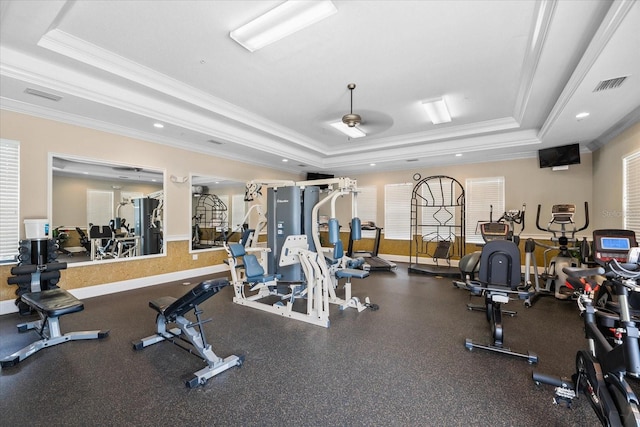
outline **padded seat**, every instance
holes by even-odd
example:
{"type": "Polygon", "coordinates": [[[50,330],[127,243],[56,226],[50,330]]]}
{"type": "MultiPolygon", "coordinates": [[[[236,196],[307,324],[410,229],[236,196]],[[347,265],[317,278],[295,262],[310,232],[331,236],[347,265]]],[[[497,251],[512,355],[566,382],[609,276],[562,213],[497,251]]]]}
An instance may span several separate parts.
{"type": "Polygon", "coordinates": [[[57,288],[38,292],[33,292],[21,295],[21,298],[24,302],[38,311],[51,318],[81,311],[84,309],[83,303],[64,289],[57,288]]]}
{"type": "Polygon", "coordinates": [[[224,279],[211,279],[213,280],[203,281],[180,298],[176,298],[167,296],[156,299],[149,302],[150,307],[165,317],[167,321],[172,321],[190,311],[199,304],[216,294],[223,288],[229,284],[228,280],[224,279]]]}
{"type": "Polygon", "coordinates": [[[346,268],[348,269],[340,269],[335,272],[335,275],[338,279],[343,278],[353,278],[353,277],[361,279],[365,278],[369,276],[369,272],[367,271],[355,269],[350,269],[346,268]]]}
{"type": "Polygon", "coordinates": [[[265,274],[263,269],[255,255],[246,253],[244,246],[238,243],[228,244],[229,253],[235,258],[242,257],[247,283],[268,283],[281,278],[281,274],[265,274]]]}

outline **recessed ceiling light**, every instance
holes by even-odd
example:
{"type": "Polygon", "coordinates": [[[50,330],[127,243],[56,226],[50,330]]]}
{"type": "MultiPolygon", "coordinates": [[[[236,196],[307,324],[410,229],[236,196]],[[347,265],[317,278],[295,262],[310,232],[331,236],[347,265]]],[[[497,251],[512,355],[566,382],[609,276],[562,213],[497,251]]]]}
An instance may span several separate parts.
{"type": "Polygon", "coordinates": [[[576,115],[576,120],[577,118],[579,120],[587,117],[591,114],[587,112],[582,112],[576,115]]]}
{"type": "Polygon", "coordinates": [[[158,129],[164,128],[164,125],[161,123],[157,122],[152,125],[156,128],[160,128],[158,129]]]}
{"type": "Polygon", "coordinates": [[[462,155],[462,153],[458,153],[454,155],[457,157],[461,157],[462,155]]]}
{"type": "Polygon", "coordinates": [[[376,166],[376,164],[374,163],[370,163],[370,166],[376,166]]]}
{"type": "Polygon", "coordinates": [[[284,158],[283,160],[282,158],[282,162],[288,162],[288,159],[284,158]]]}

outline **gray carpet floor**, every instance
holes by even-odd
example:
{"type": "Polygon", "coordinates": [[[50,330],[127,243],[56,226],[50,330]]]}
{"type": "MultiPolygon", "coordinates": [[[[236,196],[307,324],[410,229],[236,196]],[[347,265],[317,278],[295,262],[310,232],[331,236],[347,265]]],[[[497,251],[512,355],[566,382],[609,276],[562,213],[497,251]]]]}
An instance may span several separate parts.
{"type": "MultiPolygon", "coordinates": [[[[512,301],[507,308],[518,310],[518,316],[504,318],[505,341],[513,350],[534,352],[540,357],[538,365],[529,365],[526,360],[477,349],[470,352],[464,346],[465,338],[488,343],[491,335],[484,313],[468,311],[469,293],[453,287],[450,280],[408,273],[404,264],[395,273],[375,272],[368,279],[354,281],[353,294],[360,297],[369,296],[381,309],[361,312],[332,308],[330,329],[319,327],[232,303],[232,287],[227,287],[200,306],[213,321],[205,325],[207,338],[219,356],[244,355],[245,364],[214,377],[204,386],[189,390],[184,382],[205,365],[201,360],[166,342],[134,352],[131,342],[154,333],[155,312],[148,307],[149,300],[166,295],[178,297],[204,278],[191,278],[189,286],[179,281],[85,300],[85,311],[61,317],[62,333],[77,330],[110,329],[110,336],[103,340],[69,342],[40,351],[14,367],[0,371],[0,423],[5,426],[167,425],[230,426],[590,426],[600,425],[585,398],[579,399],[571,410],[552,405],[553,387],[535,385],[531,379],[532,370],[569,377],[573,369],[576,351],[586,345],[576,304],[542,297],[533,308],[524,308],[521,302],[512,301]]],[[[15,325],[28,319],[17,314],[0,315],[0,356],[8,355],[39,338],[34,332],[18,333],[15,325]]]]}

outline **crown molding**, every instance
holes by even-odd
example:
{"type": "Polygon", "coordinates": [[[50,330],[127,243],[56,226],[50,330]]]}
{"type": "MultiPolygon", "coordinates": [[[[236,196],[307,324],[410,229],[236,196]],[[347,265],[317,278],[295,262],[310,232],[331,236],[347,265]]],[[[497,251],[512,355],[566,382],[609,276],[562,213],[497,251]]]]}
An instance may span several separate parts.
{"type": "MultiPolygon", "coordinates": [[[[434,157],[472,151],[476,152],[480,151],[537,145],[541,143],[535,129],[496,135],[487,135],[457,140],[454,148],[449,141],[442,141],[424,145],[419,147],[399,147],[387,149],[383,152],[371,153],[367,158],[367,162],[385,162],[403,160],[409,158],[421,158],[434,157]]],[[[357,153],[353,153],[330,159],[324,163],[325,168],[355,166],[359,166],[363,164],[362,156],[357,153]]]]}
{"type": "Polygon", "coordinates": [[[263,118],[249,111],[221,99],[213,96],[140,64],[134,62],[94,44],[88,42],[58,29],[52,29],[39,40],[38,46],[97,68],[130,81],[235,121],[254,128],[260,131],[303,147],[309,150],[317,150],[317,144],[304,136],[263,118]]]}
{"type": "Polygon", "coordinates": [[[545,41],[547,37],[552,19],[557,4],[555,1],[545,0],[536,4],[535,22],[533,26],[527,46],[522,71],[514,112],[515,117],[518,122],[522,122],[531,94],[534,79],[540,60],[545,41]]]}

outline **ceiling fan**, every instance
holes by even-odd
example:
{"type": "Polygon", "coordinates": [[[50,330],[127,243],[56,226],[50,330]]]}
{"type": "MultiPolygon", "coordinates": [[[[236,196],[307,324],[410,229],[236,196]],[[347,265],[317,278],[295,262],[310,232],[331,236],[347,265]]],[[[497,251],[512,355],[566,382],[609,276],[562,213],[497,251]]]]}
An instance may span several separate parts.
{"type": "Polygon", "coordinates": [[[351,83],[347,86],[350,91],[351,104],[350,113],[343,116],[341,121],[348,126],[352,128],[361,123],[362,119],[360,115],[353,113],[353,91],[357,85],[353,83],[351,83]]]}

